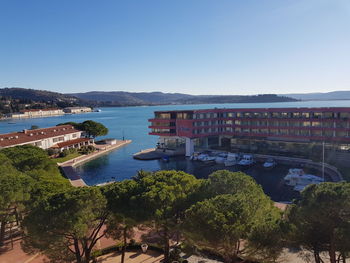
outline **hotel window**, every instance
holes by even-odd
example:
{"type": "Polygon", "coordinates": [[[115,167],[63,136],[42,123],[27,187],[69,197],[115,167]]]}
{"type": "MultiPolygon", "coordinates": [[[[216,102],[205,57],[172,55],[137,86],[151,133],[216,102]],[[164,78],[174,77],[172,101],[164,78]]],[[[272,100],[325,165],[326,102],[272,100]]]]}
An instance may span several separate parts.
{"type": "Polygon", "coordinates": [[[205,118],[210,118],[211,117],[211,113],[207,113],[205,118]]]}
{"type": "Polygon", "coordinates": [[[322,113],[320,112],[314,112],[313,114],[313,118],[322,118],[322,113]]]}
{"type": "Polygon", "coordinates": [[[278,129],[270,129],[269,132],[270,134],[274,135],[278,135],[278,129]]]}
{"type": "Polygon", "coordinates": [[[200,115],[200,119],[201,119],[205,118],[205,114],[201,113],[200,115]]]}
{"type": "Polygon", "coordinates": [[[209,124],[209,122],[208,121],[204,121],[203,124],[204,126],[208,126],[209,124]]]}
{"type": "Polygon", "coordinates": [[[288,118],[288,113],[284,112],[280,113],[281,118],[288,118]]]}
{"type": "Polygon", "coordinates": [[[154,117],[161,119],[170,119],[170,113],[156,113],[156,116],[154,117]]]}
{"type": "Polygon", "coordinates": [[[262,115],[261,114],[257,112],[253,112],[255,113],[252,113],[254,118],[258,118],[262,115]]]}
{"type": "Polygon", "coordinates": [[[263,134],[268,134],[268,129],[260,129],[260,133],[263,134]]]}
{"type": "Polygon", "coordinates": [[[280,121],[279,124],[280,127],[285,127],[289,126],[287,121],[280,121]]]}
{"type": "Polygon", "coordinates": [[[241,121],[239,120],[235,120],[235,125],[241,125],[241,121]]]}
{"type": "Polygon", "coordinates": [[[268,124],[268,122],[266,121],[259,121],[258,124],[260,126],[267,126],[268,124]]]}
{"type": "Polygon", "coordinates": [[[53,142],[55,143],[59,141],[58,138],[53,138],[53,142]]]}
{"type": "Polygon", "coordinates": [[[250,131],[250,129],[248,128],[244,128],[243,131],[245,133],[249,133],[250,131]]]}
{"type": "Polygon", "coordinates": [[[279,132],[280,135],[288,135],[288,130],[286,129],[280,129],[279,132]]]}
{"type": "Polygon", "coordinates": [[[242,123],[241,121],[242,125],[249,126],[250,125],[250,121],[242,121],[242,123]]]}
{"type": "Polygon", "coordinates": [[[273,118],[279,118],[280,114],[281,113],[275,112],[273,112],[272,115],[273,118]]]}
{"type": "Polygon", "coordinates": [[[324,112],[323,115],[324,118],[333,118],[333,113],[331,112],[324,112]]]}
{"type": "Polygon", "coordinates": [[[64,141],[64,137],[59,137],[59,141],[64,141]]]}
{"type": "Polygon", "coordinates": [[[243,115],[243,117],[248,118],[252,117],[251,116],[251,113],[249,112],[245,112],[243,115]]]}
{"type": "Polygon", "coordinates": [[[279,124],[279,122],[277,121],[270,121],[269,124],[271,126],[275,126],[276,128],[279,124]]]}
{"type": "Polygon", "coordinates": [[[313,136],[319,137],[322,136],[322,130],[312,130],[311,133],[312,137],[313,136]]]}
{"type": "Polygon", "coordinates": [[[304,113],[301,113],[301,116],[304,118],[309,118],[310,117],[310,113],[306,112],[302,112],[304,113]]]}
{"type": "Polygon", "coordinates": [[[325,131],[324,132],[324,136],[329,137],[333,137],[333,131],[327,130],[325,131]]]}
{"type": "Polygon", "coordinates": [[[217,118],[218,116],[218,114],[216,113],[212,113],[211,116],[211,118],[217,118]]]}
{"type": "Polygon", "coordinates": [[[336,137],[348,137],[347,134],[347,132],[345,131],[337,131],[336,133],[336,137]]]}
{"type": "Polygon", "coordinates": [[[333,128],[334,126],[333,122],[331,122],[327,121],[329,122],[324,122],[322,123],[322,127],[327,128],[333,128]]]}
{"type": "Polygon", "coordinates": [[[340,121],[342,122],[336,122],[336,128],[348,128],[349,127],[349,123],[344,121],[340,121]]]}
{"type": "Polygon", "coordinates": [[[309,127],[310,126],[310,122],[302,122],[301,125],[302,123],[302,127],[309,127]]]}
{"type": "Polygon", "coordinates": [[[77,134],[73,134],[72,137],[75,138],[77,137],[77,134]]]}
{"type": "Polygon", "coordinates": [[[308,130],[300,130],[300,135],[305,136],[309,136],[310,135],[310,131],[308,130]]]}
{"type": "Polygon", "coordinates": [[[259,133],[259,129],[252,129],[251,132],[257,134],[259,133]]]}
{"type": "Polygon", "coordinates": [[[230,112],[228,114],[227,112],[227,117],[230,117],[228,118],[233,117],[234,117],[234,113],[230,112]]]}
{"type": "Polygon", "coordinates": [[[315,127],[321,127],[321,122],[312,122],[312,125],[310,126],[315,127]]]}
{"type": "Polygon", "coordinates": [[[300,127],[301,125],[302,124],[298,121],[291,121],[290,123],[289,121],[289,126],[292,127],[300,127]]]}
{"type": "Polygon", "coordinates": [[[34,145],[38,147],[42,146],[42,142],[35,142],[34,145]]]}
{"type": "Polygon", "coordinates": [[[301,116],[302,115],[298,112],[294,112],[293,114],[292,112],[292,118],[300,118],[301,116]]]}
{"type": "Polygon", "coordinates": [[[340,118],[342,119],[346,119],[350,118],[350,113],[344,112],[346,113],[341,112],[343,113],[340,113],[340,118]]]}
{"type": "Polygon", "coordinates": [[[241,112],[237,112],[236,116],[240,118],[241,117],[243,116],[241,112]]]}
{"type": "Polygon", "coordinates": [[[241,132],[241,128],[235,128],[235,132],[241,133],[239,132],[241,132]]]}
{"type": "Polygon", "coordinates": [[[234,124],[233,123],[233,121],[232,120],[229,120],[225,121],[225,124],[230,125],[234,124]]]}
{"type": "Polygon", "coordinates": [[[267,112],[264,112],[260,115],[264,118],[267,118],[271,115],[267,112]]]}
{"type": "Polygon", "coordinates": [[[291,129],[289,131],[289,135],[300,135],[300,134],[299,130],[291,129]]]}
{"type": "Polygon", "coordinates": [[[232,127],[227,127],[225,128],[226,132],[232,132],[232,127]]]}

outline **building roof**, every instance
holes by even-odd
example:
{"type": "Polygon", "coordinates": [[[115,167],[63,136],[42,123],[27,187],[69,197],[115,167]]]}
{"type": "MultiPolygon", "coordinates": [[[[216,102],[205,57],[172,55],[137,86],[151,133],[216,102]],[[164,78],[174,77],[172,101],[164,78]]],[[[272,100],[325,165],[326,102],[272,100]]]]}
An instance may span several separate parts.
{"type": "Polygon", "coordinates": [[[31,130],[24,130],[20,132],[16,132],[4,134],[0,134],[0,147],[8,147],[17,145],[26,144],[37,141],[49,138],[54,137],[60,136],[73,133],[80,132],[80,131],[76,129],[71,125],[62,125],[60,126],[56,126],[48,128],[44,128],[31,130]]]}
{"type": "Polygon", "coordinates": [[[317,111],[322,112],[350,112],[350,107],[289,107],[285,108],[216,108],[208,109],[178,110],[172,110],[156,111],[153,113],[197,113],[218,112],[225,112],[229,111],[236,112],[260,112],[258,111],[267,112],[279,112],[283,111],[286,112],[290,112],[294,111],[298,112],[302,111],[303,112],[313,112],[317,111]]]}
{"type": "Polygon", "coordinates": [[[76,139],[64,142],[58,143],[52,146],[51,148],[62,148],[64,147],[73,145],[84,142],[91,141],[91,139],[89,138],[79,138],[77,139],[76,139]]]}
{"type": "Polygon", "coordinates": [[[48,111],[52,111],[61,110],[63,109],[53,108],[48,108],[44,109],[33,109],[21,110],[21,112],[33,112],[48,111]]]}

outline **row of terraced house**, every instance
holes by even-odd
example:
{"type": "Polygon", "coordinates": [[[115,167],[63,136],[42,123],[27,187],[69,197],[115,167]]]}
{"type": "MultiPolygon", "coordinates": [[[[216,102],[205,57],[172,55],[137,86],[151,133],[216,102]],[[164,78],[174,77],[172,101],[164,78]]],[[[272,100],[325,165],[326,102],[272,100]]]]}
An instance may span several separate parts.
{"type": "Polygon", "coordinates": [[[31,130],[26,130],[4,134],[0,134],[0,149],[5,148],[23,145],[32,145],[46,150],[50,148],[58,151],[58,152],[62,151],[66,149],[75,148],[80,148],[88,145],[93,144],[93,140],[89,138],[85,138],[82,133],[82,131],[77,130],[71,125],[62,125],[48,128],[35,129],[31,130]]]}

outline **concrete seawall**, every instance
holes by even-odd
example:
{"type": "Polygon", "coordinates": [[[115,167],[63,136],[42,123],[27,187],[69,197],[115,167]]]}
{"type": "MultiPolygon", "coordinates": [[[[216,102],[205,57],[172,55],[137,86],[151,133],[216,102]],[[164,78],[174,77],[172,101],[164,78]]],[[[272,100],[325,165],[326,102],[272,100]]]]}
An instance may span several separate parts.
{"type": "Polygon", "coordinates": [[[96,151],[88,155],[83,155],[65,162],[61,163],[57,163],[57,164],[65,175],[69,180],[72,185],[72,186],[77,187],[87,186],[85,182],[83,180],[77,173],[74,168],[75,166],[80,165],[91,160],[99,157],[112,151],[131,143],[133,141],[129,140],[120,140],[114,145],[95,145],[95,146],[97,150],[96,151]]]}

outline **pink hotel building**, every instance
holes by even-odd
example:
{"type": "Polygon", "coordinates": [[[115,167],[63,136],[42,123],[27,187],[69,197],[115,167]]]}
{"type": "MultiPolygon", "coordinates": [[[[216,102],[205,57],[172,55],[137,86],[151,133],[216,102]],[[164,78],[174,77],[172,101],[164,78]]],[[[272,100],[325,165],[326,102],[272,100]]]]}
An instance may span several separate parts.
{"type": "Polygon", "coordinates": [[[160,136],[158,147],[170,149],[183,149],[187,156],[191,156],[195,149],[204,149],[217,148],[256,151],[269,149],[273,151],[290,152],[292,148],[302,151],[311,145],[315,147],[320,146],[324,142],[329,146],[341,150],[350,150],[350,107],[336,108],[330,108],[281,108],[231,109],[221,108],[197,110],[156,111],[154,118],[149,120],[151,132],[148,134],[160,136]]]}

